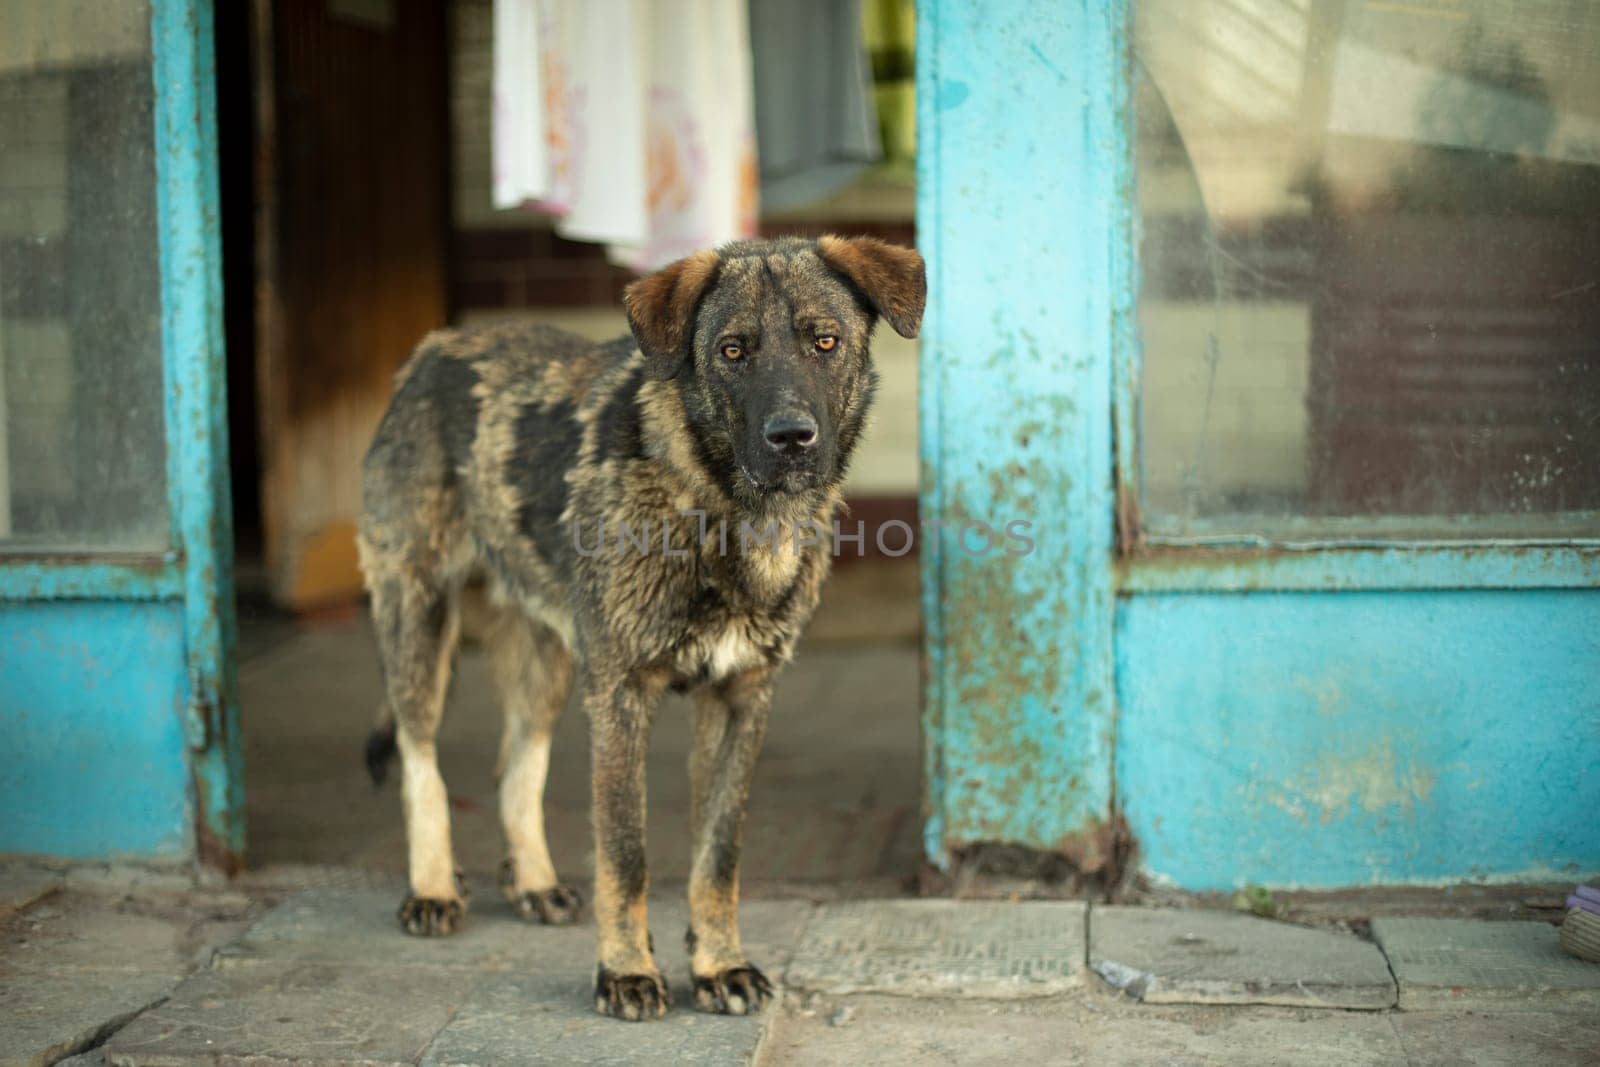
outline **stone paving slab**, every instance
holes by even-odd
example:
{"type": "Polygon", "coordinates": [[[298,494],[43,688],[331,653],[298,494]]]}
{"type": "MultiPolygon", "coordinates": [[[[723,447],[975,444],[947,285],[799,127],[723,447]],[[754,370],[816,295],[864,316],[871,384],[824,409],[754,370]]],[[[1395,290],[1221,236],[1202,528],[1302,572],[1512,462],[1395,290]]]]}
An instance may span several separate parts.
{"type": "Polygon", "coordinates": [[[398,885],[392,889],[337,890],[317,889],[296,894],[263,917],[240,939],[218,951],[217,966],[224,967],[267,960],[290,960],[348,965],[420,966],[432,968],[505,969],[539,950],[552,934],[559,936],[573,931],[533,926],[518,919],[499,896],[471,899],[465,925],[452,937],[421,938],[405,935],[394,917],[405,891],[398,885]]]}
{"type": "Polygon", "coordinates": [[[248,966],[202,972],[184,981],[166,1002],[148,1011],[112,1036],[106,1046],[106,1061],[117,1067],[171,1067],[201,1063],[246,1061],[252,1064],[325,1063],[373,1065],[415,1064],[482,976],[463,969],[438,968],[425,976],[413,967],[367,967],[284,960],[260,960],[248,966]]]}
{"type": "Polygon", "coordinates": [[[23,915],[0,932],[0,968],[36,974],[89,970],[115,972],[159,972],[181,975],[192,965],[182,943],[184,925],[150,916],[120,912],[96,899],[58,898],[23,915]]]}
{"type": "MultiPolygon", "coordinates": [[[[570,928],[554,932],[564,936],[539,957],[534,967],[490,977],[479,985],[432,1046],[422,1062],[440,1067],[488,1064],[631,1064],[640,1062],[748,1065],[765,1033],[776,1005],[757,1018],[712,1016],[694,1010],[682,942],[687,916],[682,900],[651,901],[651,926],[656,935],[657,953],[676,1000],[666,1019],[635,1025],[601,1017],[592,1011],[593,965],[593,929],[570,928]]],[[[781,974],[799,930],[813,908],[801,901],[754,901],[741,906],[742,941],[750,960],[776,980],[781,974]]]]}
{"type": "MultiPolygon", "coordinates": [[[[678,1061],[712,1064],[747,1064],[762,1039],[771,1015],[738,1019],[707,1016],[693,1011],[682,939],[688,912],[680,897],[651,901],[651,920],[660,960],[673,985],[676,1005],[665,1021],[628,1025],[593,1013],[594,927],[546,927],[525,923],[498,899],[482,902],[459,935],[441,939],[407,938],[393,921],[394,895],[385,892],[313,890],[286,901],[218,955],[215,968],[185,981],[166,1002],[119,1031],[106,1046],[110,1064],[163,1067],[241,1057],[252,1063],[468,1064],[678,1061]]],[[[812,905],[802,901],[754,901],[741,907],[742,938],[752,962],[778,977],[812,905]]]]}
{"type": "Polygon", "coordinates": [[[1111,985],[1147,1003],[1194,1004],[1260,1004],[1349,1009],[1385,1009],[1396,1004],[1396,988],[1379,947],[1349,935],[1268,920],[1236,912],[1096,906],[1089,916],[1089,967],[1111,985]]]}
{"type": "Polygon", "coordinates": [[[1399,1007],[1408,1011],[1446,1008],[1515,1010],[1520,1006],[1530,1010],[1566,1009],[1600,1010],[1600,965],[1580,961],[1560,951],[1558,929],[1540,922],[1489,922],[1461,919],[1381,918],[1372,920],[1373,935],[1382,948],[1399,983],[1399,1007]]]}
{"type": "Polygon", "coordinates": [[[144,1010],[161,1001],[180,980],[177,974],[79,971],[56,974],[20,973],[7,969],[0,973],[0,1066],[54,1064],[63,1057],[93,1045],[144,1010]]]}
{"type": "Polygon", "coordinates": [[[1408,1067],[1492,1067],[1533,1067],[1591,1067],[1600,1061],[1600,1015],[1588,1016],[1542,1012],[1507,1012],[1491,1014],[1453,1011],[1449,1012],[1400,1012],[1389,1018],[1400,1040],[1408,1067]]]}
{"type": "Polygon", "coordinates": [[[674,1004],[665,1019],[633,1024],[597,1016],[592,1007],[593,963],[578,968],[564,967],[541,973],[508,973],[489,977],[476,987],[448,1025],[438,1035],[421,1061],[427,1067],[480,1067],[505,1064],[554,1064],[626,1065],[647,1062],[664,1064],[749,1065],[770,1021],[771,1012],[747,1017],[712,1016],[693,1009],[688,981],[672,977],[674,1004]]]}
{"type": "Polygon", "coordinates": [[[1406,1062],[1387,1015],[1269,1007],[1147,1006],[1101,996],[1080,995],[1042,1000],[984,1001],[917,1000],[903,997],[853,996],[821,1006],[808,1016],[792,1012],[779,1021],[757,1061],[763,1067],[811,1067],[822,1064],[869,1064],[873,1067],[923,1067],[934,1064],[986,1065],[1001,1067],[1133,1065],[1160,1064],[1187,1067],[1235,1067],[1270,1064],[1274,1067],[1387,1067],[1406,1062]]]}
{"type": "Polygon", "coordinates": [[[876,993],[1004,998],[1050,996],[1079,987],[1084,978],[1086,905],[1080,902],[1033,902],[926,900],[848,901],[822,905],[802,935],[785,979],[792,988],[829,993],[876,993]]]}
{"type": "Polygon", "coordinates": [[[182,925],[149,917],[118,912],[101,898],[67,893],[39,902],[0,928],[0,1065],[51,1063],[89,1046],[169,993],[191,966],[181,946],[182,925]]]}

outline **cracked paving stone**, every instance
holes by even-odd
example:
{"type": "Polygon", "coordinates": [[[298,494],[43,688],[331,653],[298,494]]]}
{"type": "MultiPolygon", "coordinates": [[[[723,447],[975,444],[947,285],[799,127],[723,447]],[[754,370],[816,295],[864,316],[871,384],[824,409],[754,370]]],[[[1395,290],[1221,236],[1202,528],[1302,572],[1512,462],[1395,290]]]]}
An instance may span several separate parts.
{"type": "Polygon", "coordinates": [[[189,960],[180,947],[184,924],[120,912],[101,897],[66,892],[15,916],[0,932],[0,1065],[51,1063],[90,1046],[168,994],[189,970],[189,960]]]}
{"type": "Polygon", "coordinates": [[[161,1001],[179,982],[179,976],[163,973],[81,972],[21,975],[0,972],[0,1066],[52,1064],[67,1056],[93,1045],[144,1010],[161,1001]]]}
{"type": "Polygon", "coordinates": [[[1559,930],[1541,922],[1490,922],[1462,919],[1414,918],[1381,918],[1372,920],[1373,935],[1385,953],[1399,983],[1399,1005],[1407,1011],[1465,1008],[1491,1010],[1600,1010],[1600,965],[1581,961],[1564,953],[1559,946],[1559,930]]]}
{"type": "Polygon", "coordinates": [[[1090,968],[1109,984],[1147,1003],[1196,1004],[1255,1004],[1352,1009],[1382,1009],[1394,1006],[1397,992],[1382,954],[1376,946],[1355,937],[1231,912],[1108,906],[1094,908],[1090,915],[1090,968]]]}
{"type": "MultiPolygon", "coordinates": [[[[167,1001],[118,1032],[106,1046],[108,1064],[160,1067],[242,1058],[253,1064],[330,1062],[368,1064],[632,1063],[645,1056],[665,1062],[749,1063],[772,1014],[749,1018],[712,1017],[693,1011],[683,941],[688,909],[680,897],[651,901],[651,922],[661,963],[673,984],[677,1002],[666,1020],[637,1026],[603,1018],[593,1012],[594,936],[593,926],[547,927],[525,923],[497,898],[472,915],[459,936],[440,939],[409,938],[393,924],[393,893],[320,890],[300,894],[281,905],[218,956],[216,967],[184,982],[167,1001]]],[[[740,908],[743,940],[752,962],[779,974],[811,905],[800,901],[753,901],[740,908]]]]}
{"type": "Polygon", "coordinates": [[[801,937],[787,973],[787,983],[793,988],[824,993],[884,993],[914,995],[957,995],[998,998],[1050,996],[1080,987],[1084,975],[1086,905],[1080,902],[1021,902],[924,900],[845,901],[821,906],[801,937]]]}

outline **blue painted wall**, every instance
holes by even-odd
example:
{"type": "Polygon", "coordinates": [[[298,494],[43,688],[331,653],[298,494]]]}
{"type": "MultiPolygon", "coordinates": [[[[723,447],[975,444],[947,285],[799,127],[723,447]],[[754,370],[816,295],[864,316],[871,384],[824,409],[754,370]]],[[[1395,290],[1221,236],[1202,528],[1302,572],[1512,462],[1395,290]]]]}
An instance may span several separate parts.
{"type": "Polygon", "coordinates": [[[1136,596],[1119,605],[1117,789],[1140,847],[1145,872],[1188,889],[1225,889],[1246,884],[1327,887],[1472,879],[1572,881],[1575,875],[1600,871],[1600,595],[1583,591],[1516,590],[1352,593],[1182,594],[1136,596]]]}
{"type": "Polygon", "coordinates": [[[0,852],[39,853],[71,858],[183,859],[190,854],[192,833],[183,719],[188,692],[184,675],[184,617],[180,602],[62,602],[0,604],[0,775],[0,852]]]}

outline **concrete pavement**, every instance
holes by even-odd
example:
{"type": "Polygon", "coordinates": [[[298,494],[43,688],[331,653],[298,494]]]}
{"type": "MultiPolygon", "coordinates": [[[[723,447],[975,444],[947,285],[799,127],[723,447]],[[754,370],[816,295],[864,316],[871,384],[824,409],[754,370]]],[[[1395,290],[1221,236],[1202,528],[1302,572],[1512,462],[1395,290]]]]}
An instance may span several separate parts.
{"type": "Polygon", "coordinates": [[[11,887],[0,965],[0,1062],[144,1065],[639,1063],[758,1064],[901,1063],[1593,1063],[1600,1046],[1600,968],[1548,955],[1549,925],[1427,919],[1375,919],[1373,941],[1335,930],[1199,909],[1107,907],[1068,902],[759,899],[746,902],[742,921],[751,958],[784,988],[780,1004],[757,1018],[708,1017],[689,1007],[681,893],[664,889],[652,900],[652,929],[678,1003],[663,1023],[622,1024],[591,1010],[592,924],[553,929],[525,924],[482,888],[463,934],[439,941],[406,938],[392,923],[400,887],[322,888],[292,894],[271,907],[245,893],[157,882],[119,889],[115,878],[86,879],[21,872],[13,865],[0,880],[11,887]]]}

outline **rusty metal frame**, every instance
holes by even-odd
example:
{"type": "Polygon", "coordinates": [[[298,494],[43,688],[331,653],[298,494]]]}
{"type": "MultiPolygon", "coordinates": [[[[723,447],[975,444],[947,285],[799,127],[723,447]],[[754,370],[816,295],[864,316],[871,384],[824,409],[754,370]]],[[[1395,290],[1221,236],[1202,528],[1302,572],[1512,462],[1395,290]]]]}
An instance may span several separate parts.
{"type": "Polygon", "coordinates": [[[98,791],[84,806],[58,804],[55,818],[30,826],[22,837],[29,849],[73,856],[123,854],[159,859],[186,856],[227,872],[239,868],[243,845],[242,775],[234,669],[233,538],[230,506],[212,18],[212,0],[149,0],[162,377],[166,452],[167,547],[146,552],[98,551],[81,547],[0,554],[0,620],[39,645],[34,658],[14,657],[7,685],[24,695],[4,711],[35,722],[17,741],[33,747],[29,772],[52,788],[71,789],[87,757],[60,746],[102,742],[147,763],[130,788],[145,792],[133,805],[114,789],[98,791]],[[118,663],[114,676],[99,670],[105,661],[118,663]]]}
{"type": "Polygon", "coordinates": [[[202,863],[231,873],[242,865],[244,818],[241,747],[235,667],[233,548],[229,475],[212,1],[208,0],[153,0],[151,27],[155,92],[155,136],[161,277],[163,357],[167,388],[168,470],[176,543],[180,548],[188,692],[187,711],[197,854],[202,863]]]}
{"type": "Polygon", "coordinates": [[[944,532],[922,539],[925,773],[924,855],[947,874],[992,844],[1058,857],[1081,877],[1112,877],[1125,855],[1114,786],[1112,335],[1132,327],[1125,58],[1127,0],[1038,0],[997,6],[970,0],[920,0],[918,7],[918,236],[929,267],[930,297],[921,350],[921,521],[945,523],[944,532]],[[1034,543],[1027,553],[971,555],[958,535],[976,521],[1005,526],[1017,518],[1032,523],[1034,543]]]}

